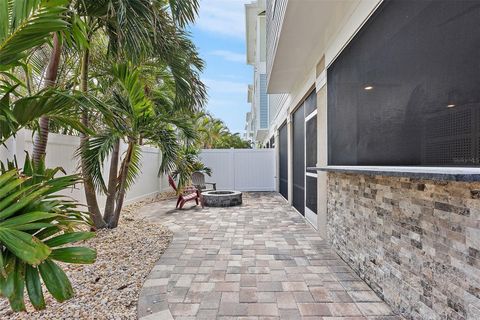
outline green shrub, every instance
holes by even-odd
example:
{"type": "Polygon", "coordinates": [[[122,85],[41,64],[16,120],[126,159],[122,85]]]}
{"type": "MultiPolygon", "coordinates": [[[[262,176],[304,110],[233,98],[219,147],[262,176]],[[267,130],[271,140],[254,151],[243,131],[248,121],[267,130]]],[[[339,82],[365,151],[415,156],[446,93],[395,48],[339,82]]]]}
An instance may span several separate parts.
{"type": "Polygon", "coordinates": [[[88,230],[90,223],[88,214],[79,210],[78,205],[73,199],[56,194],[60,191],[71,187],[81,182],[79,176],[75,175],[55,176],[62,168],[46,169],[44,163],[35,166],[28,156],[23,169],[19,170],[15,164],[10,161],[6,167],[2,163],[0,178],[0,295],[8,298],[12,311],[25,311],[25,290],[32,305],[37,309],[45,309],[45,303],[42,286],[42,281],[50,294],[57,300],[61,302],[71,298],[74,294],[72,286],[68,278],[56,261],[84,264],[93,263],[96,258],[96,252],[90,248],[70,246],[70,244],[93,237],[94,233],[82,231],[88,230]]]}

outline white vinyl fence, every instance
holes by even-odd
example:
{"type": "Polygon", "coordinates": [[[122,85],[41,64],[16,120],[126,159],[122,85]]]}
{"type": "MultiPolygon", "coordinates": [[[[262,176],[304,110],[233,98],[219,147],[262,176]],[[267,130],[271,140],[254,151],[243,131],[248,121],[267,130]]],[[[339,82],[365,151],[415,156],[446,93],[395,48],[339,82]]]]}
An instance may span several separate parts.
{"type": "MultiPolygon", "coordinates": [[[[161,155],[158,149],[144,146],[142,146],[142,163],[141,172],[136,182],[127,193],[126,203],[130,203],[169,189],[168,183],[165,177],[158,178],[157,174],[161,159],[161,155]]],[[[46,166],[50,168],[57,167],[62,167],[69,174],[79,172],[78,167],[79,162],[74,155],[80,143],[79,137],[50,133],[48,141],[47,148],[46,166]]],[[[22,166],[25,158],[24,150],[28,151],[31,156],[32,152],[33,142],[32,132],[28,130],[23,130],[17,133],[16,139],[9,139],[6,144],[7,149],[4,147],[0,147],[0,160],[12,159],[16,153],[19,166],[22,166]]],[[[80,184],[75,188],[62,193],[85,204],[84,190],[80,184]]],[[[103,208],[105,201],[105,196],[99,196],[99,205],[103,208]]],[[[104,176],[108,179],[108,165],[104,167],[104,176]]],[[[123,153],[126,149],[126,145],[121,145],[120,153],[123,153]]],[[[110,159],[107,159],[106,163],[110,164],[110,159]]]]}
{"type": "Polygon", "coordinates": [[[202,162],[208,167],[212,169],[212,177],[206,177],[206,182],[217,182],[217,189],[225,189],[243,191],[275,191],[275,176],[276,172],[275,149],[212,149],[210,150],[202,150],[200,157],[202,162]]]}
{"type": "MultiPolygon", "coordinates": [[[[207,182],[217,182],[217,189],[229,189],[243,191],[275,191],[275,157],[273,149],[230,149],[222,150],[214,149],[201,151],[200,157],[206,166],[212,169],[212,177],[206,177],[207,182]]],[[[130,203],[171,189],[165,176],[159,177],[157,175],[161,160],[161,154],[158,149],[142,145],[142,163],[141,172],[135,183],[127,193],[126,203],[130,203]]],[[[46,166],[50,168],[61,167],[69,174],[79,172],[79,162],[74,155],[80,143],[79,137],[51,133],[48,140],[47,149],[46,166]]],[[[33,140],[32,132],[28,130],[20,130],[15,137],[8,140],[4,146],[0,146],[0,161],[11,160],[16,155],[19,166],[23,165],[25,157],[24,150],[32,154],[33,140]]],[[[80,184],[74,188],[62,193],[71,197],[85,204],[84,188],[80,184]]],[[[111,159],[107,159],[104,169],[104,177],[108,180],[108,165],[111,159]]],[[[102,208],[105,203],[105,196],[99,196],[99,204],[102,208]]],[[[127,146],[122,144],[120,152],[123,153],[127,146]]]]}

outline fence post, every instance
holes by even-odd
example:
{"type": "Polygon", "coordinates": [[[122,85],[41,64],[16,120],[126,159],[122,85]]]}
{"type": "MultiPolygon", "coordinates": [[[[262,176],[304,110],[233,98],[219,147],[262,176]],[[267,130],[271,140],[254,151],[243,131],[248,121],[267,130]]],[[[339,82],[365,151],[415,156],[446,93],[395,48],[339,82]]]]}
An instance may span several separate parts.
{"type": "Polygon", "coordinates": [[[231,164],[231,169],[233,180],[233,190],[237,190],[236,181],[236,173],[235,154],[235,150],[234,148],[230,148],[231,158],[232,159],[231,164]]]}

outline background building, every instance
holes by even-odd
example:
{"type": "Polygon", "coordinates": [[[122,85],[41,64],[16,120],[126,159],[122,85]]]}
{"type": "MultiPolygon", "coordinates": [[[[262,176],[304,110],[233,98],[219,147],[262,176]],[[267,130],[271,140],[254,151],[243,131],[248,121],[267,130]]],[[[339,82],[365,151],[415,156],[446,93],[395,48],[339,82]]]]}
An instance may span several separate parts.
{"type": "Polygon", "coordinates": [[[245,5],[246,15],[246,35],[247,63],[253,66],[254,71],[253,80],[253,84],[248,87],[248,101],[251,105],[250,118],[247,114],[247,125],[252,135],[252,140],[256,146],[261,147],[265,146],[264,141],[268,132],[269,124],[269,111],[267,94],[266,89],[267,84],[266,63],[266,11],[265,0],[260,0],[245,5]]]}

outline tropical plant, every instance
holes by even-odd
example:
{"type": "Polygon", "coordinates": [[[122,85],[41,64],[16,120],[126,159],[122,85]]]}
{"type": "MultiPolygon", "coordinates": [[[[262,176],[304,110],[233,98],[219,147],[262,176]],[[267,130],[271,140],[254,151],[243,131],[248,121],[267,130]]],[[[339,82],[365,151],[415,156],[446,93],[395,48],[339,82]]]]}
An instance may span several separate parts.
{"type": "Polygon", "coordinates": [[[78,230],[90,226],[88,214],[79,210],[76,202],[61,196],[56,193],[81,181],[78,175],[54,177],[62,168],[46,169],[43,161],[36,163],[30,160],[28,154],[22,170],[17,169],[15,163],[9,162],[6,167],[2,164],[0,179],[0,295],[8,299],[11,307],[15,312],[25,310],[25,288],[32,305],[37,309],[42,309],[46,307],[42,286],[42,282],[50,294],[57,300],[61,302],[71,298],[74,294],[72,286],[66,274],[56,262],[85,264],[94,262],[96,257],[96,251],[85,247],[71,246],[69,245],[90,238],[95,234],[78,230]]]}
{"type": "MultiPolygon", "coordinates": [[[[104,115],[103,121],[108,126],[100,130],[98,134],[88,139],[80,150],[80,154],[83,158],[85,174],[91,177],[98,191],[103,192],[107,195],[105,210],[103,217],[108,227],[115,228],[118,224],[125,194],[134,181],[140,169],[140,162],[141,158],[140,145],[146,143],[158,147],[162,152],[161,172],[170,172],[174,170],[181,146],[181,140],[190,141],[195,139],[195,131],[190,128],[191,121],[175,108],[175,95],[168,97],[167,92],[173,93],[166,87],[170,86],[170,81],[165,74],[162,83],[146,90],[146,84],[149,80],[141,79],[141,74],[145,79],[147,70],[139,68],[128,64],[115,64],[108,74],[113,76],[113,80],[105,90],[112,93],[112,97],[105,102],[110,106],[111,114],[104,115]],[[111,156],[108,183],[106,183],[102,173],[102,167],[109,154],[111,156]],[[121,140],[126,143],[127,149],[121,160],[119,152],[121,140]]],[[[184,106],[177,109],[184,110],[188,108],[184,106]]],[[[202,101],[197,101],[200,106],[202,101]]]]}
{"type": "Polygon", "coordinates": [[[199,158],[199,154],[200,150],[194,146],[183,146],[179,152],[175,160],[175,170],[171,174],[173,178],[178,180],[178,192],[181,193],[184,186],[188,185],[190,183],[191,177],[194,172],[202,172],[210,176],[212,172],[211,168],[207,167],[201,162],[199,158]]]}
{"type": "Polygon", "coordinates": [[[66,8],[63,6],[67,1],[11,0],[2,0],[0,3],[0,67],[0,71],[4,72],[14,66],[20,66],[19,62],[28,55],[29,50],[45,43],[52,33],[66,29],[68,24],[65,20],[65,16],[66,8]]]}
{"type": "Polygon", "coordinates": [[[200,143],[199,147],[205,149],[228,149],[232,148],[239,149],[250,148],[252,147],[250,142],[242,139],[238,133],[231,133],[230,131],[223,121],[220,120],[207,113],[198,114],[196,121],[197,129],[200,134],[201,138],[199,139],[200,143]]]}
{"type": "MultiPolygon", "coordinates": [[[[90,222],[87,214],[79,210],[76,202],[59,195],[56,193],[81,181],[79,175],[55,177],[61,168],[46,169],[42,160],[34,162],[27,155],[24,167],[20,170],[14,162],[1,165],[0,182],[0,295],[8,299],[13,310],[18,311],[25,310],[25,287],[31,304],[37,309],[45,309],[45,300],[43,295],[42,282],[53,297],[59,301],[64,301],[72,297],[74,293],[68,277],[55,261],[70,263],[92,263],[95,259],[95,251],[82,247],[64,246],[93,237],[93,233],[80,231],[79,228],[89,228],[90,222]]],[[[34,51],[40,46],[45,44],[52,34],[66,29],[69,24],[66,20],[64,1],[14,0],[0,0],[0,140],[2,144],[22,127],[34,124],[37,119],[46,115],[59,121],[81,128],[71,117],[72,105],[82,99],[72,98],[69,92],[47,89],[32,93],[29,76],[32,65],[27,62],[34,51]]]]}
{"type": "Polygon", "coordinates": [[[0,135],[0,142],[4,141],[22,127],[46,113],[55,113],[56,105],[47,103],[52,97],[52,92],[45,91],[35,96],[24,98],[19,91],[28,86],[16,75],[22,70],[26,74],[28,67],[25,61],[33,49],[47,42],[51,34],[65,29],[69,25],[65,20],[65,8],[62,1],[14,0],[10,1],[0,0],[0,7],[0,135]]]}
{"type": "MultiPolygon", "coordinates": [[[[144,93],[154,105],[163,105],[163,111],[156,116],[163,116],[162,122],[154,132],[157,137],[163,135],[162,139],[152,139],[151,143],[160,145],[163,151],[163,159],[170,159],[175,153],[177,141],[175,133],[185,132],[187,136],[192,134],[187,128],[190,123],[180,123],[172,114],[179,115],[174,109],[191,111],[195,107],[201,105],[205,99],[205,89],[199,78],[198,71],[202,69],[203,63],[183,28],[196,17],[199,5],[197,0],[158,0],[154,1],[144,0],[103,0],[92,2],[76,1],[78,14],[83,17],[88,28],[88,49],[83,51],[81,67],[81,88],[83,92],[88,92],[91,85],[89,81],[89,72],[91,68],[98,70],[98,66],[90,64],[90,55],[99,51],[93,46],[99,38],[106,39],[105,43],[108,50],[99,62],[108,60],[95,79],[102,83],[93,90],[103,91],[100,95],[109,98],[114,83],[119,80],[104,74],[105,66],[119,60],[129,61],[129,68],[147,66],[137,80],[143,81],[144,93]],[[181,130],[176,131],[164,124],[168,123],[181,130]],[[164,92],[157,90],[161,81],[164,92]],[[171,112],[166,112],[169,107],[171,112]]],[[[91,157],[87,158],[87,148],[92,148],[89,135],[82,135],[81,166],[85,184],[85,191],[87,203],[96,227],[116,227],[128,181],[121,183],[124,178],[118,176],[119,156],[119,142],[129,135],[123,132],[117,136],[113,136],[107,149],[113,154],[110,166],[110,180],[106,187],[98,176],[93,176],[91,157]],[[99,208],[96,193],[96,189],[107,193],[107,203],[103,217],[99,208]]],[[[127,165],[132,171],[135,166],[130,166],[130,155],[136,154],[134,145],[141,144],[148,134],[142,133],[140,137],[125,140],[129,147],[126,154],[127,165]]],[[[84,108],[82,120],[85,127],[96,127],[91,122],[92,111],[84,108]]],[[[100,126],[100,134],[93,138],[97,143],[110,130],[100,126]]],[[[116,101],[110,98],[108,102],[118,106],[130,100],[120,101],[117,89],[116,101]]],[[[171,164],[166,160],[161,168],[171,168],[171,164]]],[[[126,164],[122,163],[120,173],[127,173],[123,169],[126,164]]],[[[105,157],[98,155],[97,160],[104,161],[105,157]]],[[[150,123],[155,124],[155,119],[149,119],[150,123]]],[[[136,117],[140,115],[131,113],[136,117]]]]}
{"type": "Polygon", "coordinates": [[[196,139],[190,114],[202,107],[207,94],[199,76],[204,64],[184,27],[196,17],[199,4],[198,0],[103,0],[93,1],[71,0],[0,0],[0,18],[9,17],[0,24],[1,33],[9,36],[1,38],[7,42],[16,37],[18,28],[12,27],[15,21],[23,21],[38,31],[32,38],[31,46],[25,46],[26,38],[17,37],[20,42],[17,60],[4,66],[0,64],[0,80],[4,80],[0,89],[0,141],[4,140],[25,125],[35,130],[33,161],[38,164],[45,158],[48,134],[51,129],[81,134],[81,167],[87,203],[91,219],[96,227],[116,226],[126,192],[139,170],[138,147],[145,143],[160,146],[163,154],[162,172],[172,172],[175,167],[174,161],[181,147],[190,145],[196,139]],[[111,153],[109,181],[104,182],[98,172],[109,153],[111,153]],[[107,193],[107,201],[104,216],[100,213],[96,191],[107,193]],[[125,155],[120,154],[121,140],[128,145],[125,155]],[[90,150],[100,150],[95,156],[88,156],[90,150]],[[115,61],[127,61],[121,64],[111,68],[115,61]],[[25,13],[24,18],[17,11],[25,13]]]}

